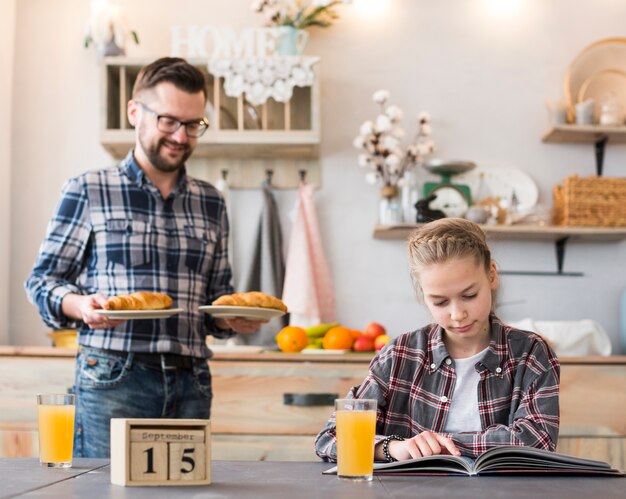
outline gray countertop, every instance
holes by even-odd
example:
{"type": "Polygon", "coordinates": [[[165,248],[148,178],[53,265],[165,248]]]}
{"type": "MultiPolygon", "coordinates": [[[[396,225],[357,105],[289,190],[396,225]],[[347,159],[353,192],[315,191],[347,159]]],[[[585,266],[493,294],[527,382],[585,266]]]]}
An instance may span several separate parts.
{"type": "Polygon", "coordinates": [[[108,460],[76,459],[73,468],[61,470],[40,468],[37,459],[0,459],[0,498],[29,497],[47,497],[98,499],[151,499],[175,497],[180,498],[224,498],[321,499],[420,498],[441,497],[446,499],[483,497],[491,499],[535,498],[565,498],[570,499],[596,497],[606,499],[624,499],[626,495],[626,482],[624,478],[602,477],[376,477],[371,483],[346,481],[320,474],[331,465],[317,462],[218,461],[212,462],[212,484],[203,486],[173,487],[124,487],[111,484],[108,460]]]}

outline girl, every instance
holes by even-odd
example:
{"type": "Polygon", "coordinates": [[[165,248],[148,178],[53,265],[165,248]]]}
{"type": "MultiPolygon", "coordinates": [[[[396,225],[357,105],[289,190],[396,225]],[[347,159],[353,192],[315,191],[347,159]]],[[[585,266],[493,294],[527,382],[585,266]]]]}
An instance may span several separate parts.
{"type": "MultiPolygon", "coordinates": [[[[422,226],[410,236],[408,244],[409,269],[416,292],[433,316],[434,323],[416,331],[394,338],[371,362],[368,375],[361,385],[352,388],[347,397],[376,399],[378,403],[375,452],[375,460],[392,461],[441,454],[465,455],[474,458],[492,447],[504,445],[523,445],[552,450],[556,447],[559,425],[559,364],[555,355],[543,339],[536,334],[514,329],[502,323],[492,312],[495,292],[498,286],[498,274],[482,229],[472,222],[462,219],[442,219],[422,226]]],[[[336,461],[336,429],[333,415],[316,439],[316,454],[324,460],[336,461]]]]}

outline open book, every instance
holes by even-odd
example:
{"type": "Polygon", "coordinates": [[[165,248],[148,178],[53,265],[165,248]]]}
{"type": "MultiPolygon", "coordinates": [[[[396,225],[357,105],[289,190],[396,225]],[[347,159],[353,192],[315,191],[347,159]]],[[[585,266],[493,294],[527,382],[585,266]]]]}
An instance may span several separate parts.
{"type": "MultiPolygon", "coordinates": [[[[624,476],[624,472],[612,468],[608,463],[581,458],[538,449],[530,447],[516,446],[504,446],[492,448],[481,455],[475,460],[467,457],[460,457],[448,455],[439,455],[387,463],[374,463],[374,475],[464,475],[473,476],[478,475],[529,474],[538,475],[551,474],[574,475],[599,475],[624,476]]],[[[337,474],[337,467],[322,472],[326,474],[337,474]]]]}

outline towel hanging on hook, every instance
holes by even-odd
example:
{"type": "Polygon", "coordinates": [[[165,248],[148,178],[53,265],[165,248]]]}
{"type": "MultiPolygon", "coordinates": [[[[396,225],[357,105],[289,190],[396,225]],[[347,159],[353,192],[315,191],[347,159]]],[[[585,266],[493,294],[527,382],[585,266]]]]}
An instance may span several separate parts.
{"type": "MultiPolygon", "coordinates": [[[[250,264],[243,291],[260,291],[278,297],[282,297],[285,272],[284,256],[282,252],[283,242],[281,225],[278,206],[270,185],[271,178],[268,174],[268,179],[264,181],[261,189],[263,202],[256,233],[252,257],[250,264]]],[[[271,346],[275,345],[274,336],[278,330],[287,325],[287,318],[283,317],[262,326],[255,334],[244,334],[238,336],[239,341],[245,344],[271,346]]]]}

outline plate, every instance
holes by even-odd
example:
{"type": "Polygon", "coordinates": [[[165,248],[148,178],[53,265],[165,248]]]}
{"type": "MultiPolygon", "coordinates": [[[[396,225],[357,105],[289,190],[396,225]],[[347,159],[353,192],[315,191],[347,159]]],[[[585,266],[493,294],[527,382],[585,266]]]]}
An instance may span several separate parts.
{"type": "Polygon", "coordinates": [[[199,306],[199,310],[206,313],[209,313],[215,317],[224,318],[242,318],[256,320],[267,320],[285,315],[285,312],[277,309],[254,307],[230,306],[207,306],[199,306]]]}
{"type": "Polygon", "coordinates": [[[599,116],[602,105],[612,98],[615,98],[615,103],[619,104],[621,110],[626,110],[626,72],[615,68],[608,68],[600,71],[588,77],[581,86],[576,101],[577,103],[582,102],[588,99],[593,99],[595,102],[596,116],[599,116]]]}
{"type": "Polygon", "coordinates": [[[582,50],[574,59],[570,65],[566,74],[564,82],[564,87],[565,95],[571,122],[575,116],[574,109],[576,100],[585,81],[594,75],[608,69],[622,71],[626,71],[626,38],[616,37],[599,40],[589,45],[582,50]]]}
{"type": "Polygon", "coordinates": [[[315,348],[311,348],[307,349],[305,348],[299,353],[306,354],[311,354],[332,355],[336,355],[350,353],[355,353],[351,350],[345,349],[334,349],[330,350],[315,348]]]}
{"type": "Polygon", "coordinates": [[[455,176],[454,183],[460,183],[469,185],[472,195],[476,194],[480,180],[481,174],[483,174],[484,181],[492,196],[501,198],[510,203],[514,191],[518,201],[518,211],[521,213],[529,213],[537,203],[539,196],[538,188],[536,184],[529,175],[522,170],[513,167],[495,166],[479,166],[469,172],[455,176]]]}
{"type": "Polygon", "coordinates": [[[207,345],[209,349],[215,353],[259,353],[264,351],[266,349],[264,347],[255,345],[233,345],[215,344],[207,345]]]}
{"type": "Polygon", "coordinates": [[[105,310],[101,309],[94,311],[97,313],[111,319],[160,319],[169,317],[184,311],[182,308],[169,308],[171,309],[151,310],[105,310]]]}

